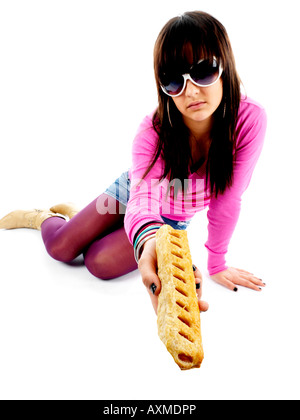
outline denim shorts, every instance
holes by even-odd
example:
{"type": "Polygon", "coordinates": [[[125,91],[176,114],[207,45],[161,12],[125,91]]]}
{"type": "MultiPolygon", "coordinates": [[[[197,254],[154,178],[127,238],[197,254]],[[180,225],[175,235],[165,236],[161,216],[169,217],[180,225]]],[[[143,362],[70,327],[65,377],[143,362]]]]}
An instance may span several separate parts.
{"type": "MultiPolygon", "coordinates": [[[[131,183],[129,177],[129,171],[126,171],[118,178],[105,190],[105,194],[106,194],[114,198],[126,207],[129,200],[130,194],[130,187],[131,183]]],[[[164,217],[165,216],[160,216],[165,223],[168,224],[175,229],[180,230],[185,230],[189,225],[191,220],[182,221],[178,221],[164,217]]]]}
{"type": "Polygon", "coordinates": [[[129,171],[126,171],[109,186],[105,191],[106,194],[111,196],[125,206],[127,206],[128,200],[129,202],[130,190],[130,186],[129,171]]]}

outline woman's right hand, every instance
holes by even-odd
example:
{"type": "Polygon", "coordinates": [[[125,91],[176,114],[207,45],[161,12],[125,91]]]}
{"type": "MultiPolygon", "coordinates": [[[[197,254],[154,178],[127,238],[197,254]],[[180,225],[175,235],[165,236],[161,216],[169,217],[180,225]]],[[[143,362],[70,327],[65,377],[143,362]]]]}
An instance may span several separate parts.
{"type": "MultiPolygon", "coordinates": [[[[155,312],[157,315],[158,300],[158,296],[161,290],[161,283],[157,275],[157,266],[156,243],[156,239],[152,238],[147,241],[144,245],[142,254],[139,261],[138,267],[142,277],[143,282],[149,294],[155,312]]],[[[199,307],[200,311],[207,311],[208,307],[208,303],[201,300],[202,292],[202,276],[200,271],[198,269],[194,272],[195,278],[195,283],[200,284],[200,288],[196,290],[198,299],[199,307]]]]}
{"type": "Polygon", "coordinates": [[[161,288],[161,283],[157,275],[157,266],[156,243],[156,238],[150,239],[144,244],[142,254],[139,261],[138,266],[140,272],[142,277],[143,282],[149,294],[155,312],[157,315],[158,300],[158,296],[160,292],[161,288]]]}

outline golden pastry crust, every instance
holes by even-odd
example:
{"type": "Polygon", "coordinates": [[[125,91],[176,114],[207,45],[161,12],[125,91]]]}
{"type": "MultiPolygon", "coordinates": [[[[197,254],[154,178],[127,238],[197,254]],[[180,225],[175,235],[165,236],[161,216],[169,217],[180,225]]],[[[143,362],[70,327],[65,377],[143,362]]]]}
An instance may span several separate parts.
{"type": "Polygon", "coordinates": [[[204,356],[202,342],[200,320],[200,314],[196,292],[195,283],[195,279],[192,267],[192,263],[187,236],[187,232],[183,230],[176,230],[168,225],[164,225],[156,232],[156,247],[158,266],[158,276],[161,282],[161,291],[158,298],[158,309],[157,314],[158,334],[161,339],[179,367],[183,370],[200,367],[204,356]]]}

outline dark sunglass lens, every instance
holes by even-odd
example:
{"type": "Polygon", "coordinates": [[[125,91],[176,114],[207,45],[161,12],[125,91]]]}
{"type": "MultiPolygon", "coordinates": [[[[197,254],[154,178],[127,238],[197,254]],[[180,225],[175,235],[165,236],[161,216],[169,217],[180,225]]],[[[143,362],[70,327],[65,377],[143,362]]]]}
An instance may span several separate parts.
{"type": "Polygon", "coordinates": [[[161,79],[161,83],[167,93],[171,95],[175,95],[179,94],[183,87],[184,81],[183,77],[181,76],[168,76],[164,75],[161,79]]]}
{"type": "Polygon", "coordinates": [[[217,61],[214,59],[213,61],[210,60],[206,60],[202,61],[195,66],[193,68],[191,72],[191,76],[194,81],[198,84],[206,86],[211,84],[215,81],[216,81],[219,75],[219,67],[217,61]]]}

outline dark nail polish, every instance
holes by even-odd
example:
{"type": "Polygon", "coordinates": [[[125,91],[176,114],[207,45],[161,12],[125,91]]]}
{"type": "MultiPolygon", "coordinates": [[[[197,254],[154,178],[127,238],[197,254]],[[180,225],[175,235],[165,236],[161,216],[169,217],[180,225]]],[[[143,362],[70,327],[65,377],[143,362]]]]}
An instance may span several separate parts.
{"type": "Polygon", "coordinates": [[[239,291],[238,290],[238,288],[236,287],[232,290],[235,292],[239,291]]]}
{"type": "Polygon", "coordinates": [[[200,283],[196,283],[196,289],[200,289],[201,285],[200,283]]]}
{"type": "Polygon", "coordinates": [[[195,272],[197,268],[196,267],[193,263],[192,267],[194,272],[195,272]]]}
{"type": "Polygon", "coordinates": [[[154,296],[155,294],[155,290],[156,292],[157,287],[153,282],[150,287],[151,291],[153,294],[154,296]]]}

